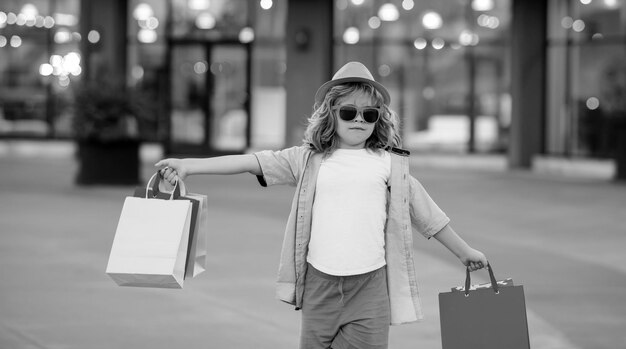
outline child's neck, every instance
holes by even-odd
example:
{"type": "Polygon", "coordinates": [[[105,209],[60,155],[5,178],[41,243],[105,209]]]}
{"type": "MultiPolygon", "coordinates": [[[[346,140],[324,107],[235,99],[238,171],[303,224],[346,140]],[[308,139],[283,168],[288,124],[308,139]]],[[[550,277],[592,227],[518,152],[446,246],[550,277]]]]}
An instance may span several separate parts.
{"type": "Polygon", "coordinates": [[[357,150],[366,149],[365,144],[359,144],[353,145],[342,143],[338,144],[338,145],[337,149],[352,150],[357,150]]]}

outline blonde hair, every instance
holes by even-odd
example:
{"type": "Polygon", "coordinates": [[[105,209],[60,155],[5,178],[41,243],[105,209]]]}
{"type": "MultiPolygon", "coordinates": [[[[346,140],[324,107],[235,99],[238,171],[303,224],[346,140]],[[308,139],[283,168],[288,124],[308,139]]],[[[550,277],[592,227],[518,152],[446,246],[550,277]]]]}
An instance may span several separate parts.
{"type": "Polygon", "coordinates": [[[396,113],[384,104],[384,99],[380,92],[378,92],[372,84],[356,82],[343,84],[332,87],[326,94],[323,101],[315,104],[313,113],[308,120],[308,125],[305,131],[303,143],[309,146],[317,152],[329,154],[338,148],[338,137],[336,133],[337,125],[337,121],[332,112],[332,108],[336,101],[346,96],[359,92],[371,97],[372,101],[381,108],[381,114],[379,119],[376,123],[372,135],[366,140],[365,148],[375,150],[401,146],[401,138],[399,132],[399,119],[396,113]]]}

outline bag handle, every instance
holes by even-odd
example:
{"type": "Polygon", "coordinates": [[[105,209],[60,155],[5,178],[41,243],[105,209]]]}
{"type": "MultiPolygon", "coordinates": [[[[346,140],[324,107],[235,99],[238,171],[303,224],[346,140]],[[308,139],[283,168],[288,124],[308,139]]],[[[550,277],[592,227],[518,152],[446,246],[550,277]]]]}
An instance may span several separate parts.
{"type": "MultiPolygon", "coordinates": [[[[162,174],[158,171],[152,175],[146,186],[146,191],[145,198],[148,199],[148,194],[150,187],[152,190],[152,195],[155,199],[160,192],[159,185],[163,178],[162,174]],[[154,180],[158,177],[158,180],[154,180]]],[[[179,179],[177,179],[173,189],[170,193],[169,191],[170,196],[169,200],[172,200],[181,196],[185,196],[187,191],[186,192],[186,187],[183,181],[179,179]]]]}
{"type": "MultiPolygon", "coordinates": [[[[499,288],[491,266],[488,262],[487,266],[492,288],[496,294],[499,294],[499,288]]],[[[471,286],[471,281],[469,265],[466,269],[465,293],[465,297],[469,297],[469,290],[471,286]]]]}

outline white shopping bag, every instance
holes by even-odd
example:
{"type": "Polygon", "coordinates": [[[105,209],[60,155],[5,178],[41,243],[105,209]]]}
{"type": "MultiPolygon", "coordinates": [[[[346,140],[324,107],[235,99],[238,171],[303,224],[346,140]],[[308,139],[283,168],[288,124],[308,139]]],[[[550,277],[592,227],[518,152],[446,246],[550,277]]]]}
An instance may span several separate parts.
{"type": "Polygon", "coordinates": [[[207,195],[188,192],[185,184],[181,179],[177,183],[179,192],[169,192],[160,188],[159,181],[152,181],[152,178],[147,187],[137,187],[134,193],[134,197],[146,197],[167,200],[172,198],[172,193],[175,200],[188,200],[192,202],[192,208],[191,225],[189,235],[189,242],[185,278],[193,278],[205,271],[206,267],[208,236],[208,200],[207,195]]]}
{"type": "Polygon", "coordinates": [[[187,200],[167,200],[130,197],[126,197],[113,242],[106,271],[120,286],[156,287],[161,288],[182,288],[184,279],[192,208],[191,202],[187,200]]]}

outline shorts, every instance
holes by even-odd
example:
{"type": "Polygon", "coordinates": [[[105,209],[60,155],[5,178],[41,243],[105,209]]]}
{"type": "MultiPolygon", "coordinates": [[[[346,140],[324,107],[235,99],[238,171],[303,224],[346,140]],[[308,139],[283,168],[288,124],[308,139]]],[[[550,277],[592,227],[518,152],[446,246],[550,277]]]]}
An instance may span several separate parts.
{"type": "Polygon", "coordinates": [[[388,340],[390,321],[389,297],[387,288],[386,265],[374,271],[363,274],[351,276],[332,276],[315,269],[309,263],[305,281],[302,311],[302,323],[300,345],[300,349],[348,349],[352,348],[367,349],[382,349],[388,347],[388,340]]]}

